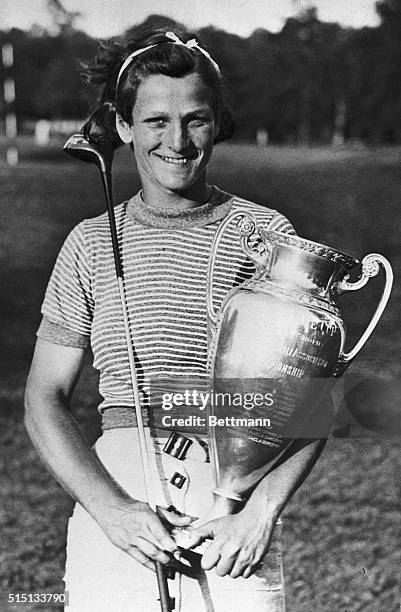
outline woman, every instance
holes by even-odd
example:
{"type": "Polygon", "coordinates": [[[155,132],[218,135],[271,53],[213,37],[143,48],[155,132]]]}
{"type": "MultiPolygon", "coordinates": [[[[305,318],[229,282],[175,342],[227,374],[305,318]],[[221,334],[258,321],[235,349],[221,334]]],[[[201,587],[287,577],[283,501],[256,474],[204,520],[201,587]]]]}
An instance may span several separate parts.
{"type": "MultiPolygon", "coordinates": [[[[155,560],[170,565],[178,548],[170,532],[173,526],[188,526],[195,517],[202,516],[211,502],[212,479],[205,432],[202,428],[177,431],[190,441],[187,455],[179,459],[162,450],[170,432],[161,431],[161,408],[147,409],[150,382],[154,377],[207,379],[208,329],[205,301],[207,265],[212,239],[221,221],[234,209],[252,211],[263,226],[293,233],[292,225],[277,212],[223,192],[206,181],[206,172],[214,144],[231,136],[233,123],[227,107],[220,69],[201,44],[182,28],[139,33],[135,39],[117,41],[103,49],[89,72],[91,82],[103,85],[102,104],[113,108],[119,138],[133,148],[143,189],[115,209],[133,342],[144,413],[154,427],[146,429],[158,513],[152,511],[146,503],[130,377],[109,232],[106,214],[82,222],[70,233],[59,254],[42,307],[43,316],[26,392],[26,424],[35,446],[58,481],[78,502],[69,523],[65,580],[70,600],[70,610],[147,610],[158,610],[156,579],[152,571],[155,560]],[[94,353],[94,367],[100,370],[101,411],[104,433],[91,450],[69,410],[70,399],[79,376],[84,354],[90,342],[94,353]]],[[[257,610],[282,611],[284,603],[278,528],[272,535],[280,512],[316,460],[323,444],[317,441],[296,449],[258,485],[241,511],[237,514],[210,522],[196,532],[197,541],[213,540],[202,548],[201,566],[198,554],[191,557],[192,568],[181,565],[170,587],[178,610],[257,610]]],[[[215,294],[220,301],[229,289],[249,277],[254,269],[239,247],[235,229],[231,227],[222,243],[216,266],[215,294]]]]}

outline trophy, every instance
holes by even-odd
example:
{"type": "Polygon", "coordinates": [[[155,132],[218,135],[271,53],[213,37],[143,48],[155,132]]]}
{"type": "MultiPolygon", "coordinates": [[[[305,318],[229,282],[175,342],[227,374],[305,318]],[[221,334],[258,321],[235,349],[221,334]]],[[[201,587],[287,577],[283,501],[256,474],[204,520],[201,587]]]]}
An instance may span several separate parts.
{"type": "Polygon", "coordinates": [[[266,230],[258,226],[254,217],[247,212],[232,212],[221,225],[213,242],[208,270],[207,305],[211,331],[209,366],[214,396],[222,399],[209,406],[209,433],[215,474],[214,507],[208,519],[231,513],[245,500],[255,486],[274,466],[294,438],[304,437],[308,421],[321,406],[334,383],[360,351],[378,322],[388,300],[392,284],[392,268],[382,255],[373,253],[365,256],[362,262],[330,247],[293,235],[266,230]],[[236,220],[242,249],[254,263],[256,270],[251,278],[227,293],[217,313],[213,304],[213,280],[215,260],[221,238],[228,224],[236,220]],[[346,330],[337,303],[337,296],[344,292],[359,290],[381,270],[385,273],[385,286],[374,315],[359,340],[350,351],[345,352],[346,330]],[[234,398],[247,396],[260,399],[250,404],[234,398]]]}

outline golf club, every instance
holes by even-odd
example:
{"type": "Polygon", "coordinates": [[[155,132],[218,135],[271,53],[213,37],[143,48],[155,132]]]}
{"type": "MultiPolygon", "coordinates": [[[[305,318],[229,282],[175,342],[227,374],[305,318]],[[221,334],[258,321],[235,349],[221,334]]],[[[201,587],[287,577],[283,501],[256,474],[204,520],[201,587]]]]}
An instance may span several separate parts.
{"type": "MultiPolygon", "coordinates": [[[[114,143],[98,130],[94,137],[90,138],[84,133],[89,131],[93,124],[90,118],[83,128],[83,133],[75,134],[68,139],[63,148],[69,154],[75,158],[96,165],[100,172],[106,199],[116,273],[123,316],[130,371],[131,381],[134,398],[140,449],[147,501],[152,510],[156,513],[156,505],[153,498],[152,484],[141,406],[138,381],[136,372],[127,305],[123,281],[123,274],[115,220],[112,186],[112,177],[111,170],[115,147],[121,143],[114,143]]],[[[171,612],[174,608],[174,599],[170,597],[165,567],[157,560],[155,563],[161,608],[162,612],[171,612]]],[[[95,122],[95,128],[100,126],[95,122]]]]}

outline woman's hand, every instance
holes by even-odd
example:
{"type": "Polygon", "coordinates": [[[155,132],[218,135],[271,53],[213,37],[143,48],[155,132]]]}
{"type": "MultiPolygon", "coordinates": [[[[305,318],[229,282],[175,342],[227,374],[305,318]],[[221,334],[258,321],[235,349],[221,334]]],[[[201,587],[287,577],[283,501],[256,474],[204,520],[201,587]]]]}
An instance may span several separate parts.
{"type": "Polygon", "coordinates": [[[203,569],[208,570],[214,569],[219,576],[229,575],[233,578],[242,577],[247,578],[256,571],[268,550],[275,524],[275,516],[263,516],[253,510],[249,511],[246,507],[236,515],[230,515],[210,521],[201,526],[191,530],[192,535],[197,541],[191,545],[192,549],[208,538],[213,540],[204,553],[201,563],[203,569]]]}
{"type": "Polygon", "coordinates": [[[85,350],[54,344],[38,339],[27,385],[25,403],[26,408],[25,421],[28,431],[35,446],[46,465],[69,494],[80,503],[97,522],[111,542],[152,570],[156,560],[167,564],[171,558],[170,554],[179,549],[169,534],[169,526],[188,526],[194,519],[161,509],[160,517],[145,503],[133,499],[115,482],[86,441],[70,410],[70,399],[82,367],[85,350]]]}
{"type": "Polygon", "coordinates": [[[120,548],[146,567],[154,571],[154,560],[167,565],[172,559],[172,555],[180,550],[168,530],[169,526],[186,527],[192,522],[193,518],[180,515],[174,511],[158,508],[158,514],[152,511],[148,504],[135,500],[127,500],[111,510],[109,508],[102,518],[96,517],[98,523],[109,539],[114,545],[120,548]]]}

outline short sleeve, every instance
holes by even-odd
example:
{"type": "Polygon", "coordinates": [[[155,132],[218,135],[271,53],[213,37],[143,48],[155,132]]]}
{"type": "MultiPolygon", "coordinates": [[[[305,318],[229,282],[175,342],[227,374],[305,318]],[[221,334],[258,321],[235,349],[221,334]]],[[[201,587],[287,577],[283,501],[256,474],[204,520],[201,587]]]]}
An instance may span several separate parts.
{"type": "Polygon", "coordinates": [[[268,225],[268,229],[274,231],[296,235],[296,231],[290,222],[285,216],[278,212],[276,213],[268,225]]]}
{"type": "Polygon", "coordinates": [[[92,283],[90,263],[90,258],[86,248],[84,236],[84,221],[74,228],[65,241],[59,253],[48,284],[41,310],[43,319],[37,335],[41,338],[56,343],[70,346],[85,347],[89,344],[94,305],[92,290],[92,283]]]}

